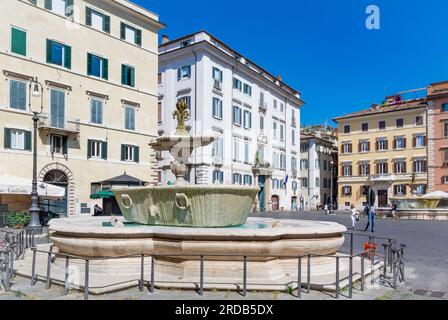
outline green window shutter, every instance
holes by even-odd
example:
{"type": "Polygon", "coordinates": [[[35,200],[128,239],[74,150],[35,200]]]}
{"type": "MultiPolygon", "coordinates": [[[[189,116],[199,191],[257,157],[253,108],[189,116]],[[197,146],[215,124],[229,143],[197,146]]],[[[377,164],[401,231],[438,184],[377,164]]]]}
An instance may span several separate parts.
{"type": "Polygon", "coordinates": [[[102,75],[104,80],[108,80],[108,59],[103,59],[103,61],[102,68],[103,66],[102,75]]]}
{"type": "Polygon", "coordinates": [[[52,0],[45,0],[45,9],[50,10],[52,10],[52,0]]]}
{"type": "Polygon", "coordinates": [[[125,25],[122,21],[121,23],[120,30],[120,37],[123,41],[125,39],[126,35],[125,29],[125,25]]]}
{"type": "Polygon", "coordinates": [[[122,74],[121,78],[122,80],[121,82],[124,86],[126,83],[126,79],[127,69],[125,65],[122,65],[122,74]]]}
{"type": "Polygon", "coordinates": [[[108,144],[107,142],[103,142],[101,143],[102,151],[102,159],[107,160],[107,156],[108,156],[107,154],[108,144]]]}
{"type": "Polygon", "coordinates": [[[88,7],[86,7],[86,25],[88,26],[92,26],[92,9],[88,7]]]}
{"type": "Polygon", "coordinates": [[[25,147],[24,149],[28,151],[31,151],[32,149],[32,133],[29,131],[25,131],[25,142],[24,147],[25,147]]]}
{"type": "Polygon", "coordinates": [[[67,156],[68,154],[68,137],[64,136],[63,139],[63,147],[62,145],[63,154],[67,156]]]}
{"type": "Polygon", "coordinates": [[[4,128],[4,148],[7,149],[11,148],[11,129],[7,128],[4,128]]]}
{"type": "Polygon", "coordinates": [[[23,31],[12,27],[11,32],[11,51],[17,54],[21,55],[26,56],[26,41],[27,33],[23,31]]]}
{"type": "Polygon", "coordinates": [[[103,31],[107,33],[110,33],[110,16],[104,15],[103,24],[103,31]]]}
{"type": "Polygon", "coordinates": [[[67,17],[71,17],[73,14],[73,10],[74,12],[73,7],[74,7],[73,4],[73,0],[66,0],[65,10],[65,14],[67,17]]]}
{"type": "Polygon", "coordinates": [[[64,45],[64,51],[65,55],[64,64],[65,68],[70,69],[71,69],[71,47],[66,45],[65,47],[64,45]]]}
{"type": "Polygon", "coordinates": [[[134,152],[134,162],[139,163],[139,147],[135,147],[134,152]]]}
{"type": "Polygon", "coordinates": [[[139,46],[143,45],[142,44],[142,31],[138,29],[136,29],[135,36],[135,43],[139,46]]]}
{"type": "Polygon", "coordinates": [[[126,146],[125,145],[121,145],[121,161],[125,161],[125,150],[126,146]]]}
{"type": "Polygon", "coordinates": [[[91,75],[92,73],[92,54],[88,53],[87,56],[87,75],[91,75]]]}
{"type": "Polygon", "coordinates": [[[47,49],[46,47],[47,55],[47,63],[52,63],[52,41],[47,39],[47,49]]]}
{"type": "Polygon", "coordinates": [[[130,68],[131,76],[130,82],[130,86],[133,87],[135,86],[135,68],[130,68]]]}
{"type": "Polygon", "coordinates": [[[92,154],[91,143],[92,145],[92,140],[88,140],[87,153],[87,157],[88,159],[91,158],[92,154]]]}

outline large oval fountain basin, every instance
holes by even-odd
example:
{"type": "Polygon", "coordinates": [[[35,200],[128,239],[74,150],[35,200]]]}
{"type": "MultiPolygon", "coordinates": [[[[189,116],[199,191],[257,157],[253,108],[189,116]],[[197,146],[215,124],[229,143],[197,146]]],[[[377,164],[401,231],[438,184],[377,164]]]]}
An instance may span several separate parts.
{"type": "Polygon", "coordinates": [[[112,189],[125,219],[131,222],[146,225],[163,226],[215,228],[239,226],[245,224],[256,197],[260,189],[256,187],[228,186],[170,186],[166,187],[156,187],[112,189]]]}

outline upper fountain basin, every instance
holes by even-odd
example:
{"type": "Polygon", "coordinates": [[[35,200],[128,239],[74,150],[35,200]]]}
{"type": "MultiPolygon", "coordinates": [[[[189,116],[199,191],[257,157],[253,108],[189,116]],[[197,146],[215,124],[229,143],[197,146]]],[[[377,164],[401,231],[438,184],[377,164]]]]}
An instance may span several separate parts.
{"type": "Polygon", "coordinates": [[[112,189],[125,219],[131,222],[146,225],[209,228],[233,227],[245,224],[259,190],[259,187],[224,186],[215,185],[205,186],[178,186],[112,189]]]}
{"type": "Polygon", "coordinates": [[[215,137],[209,136],[192,136],[175,135],[169,136],[159,137],[149,144],[155,151],[168,151],[176,147],[180,148],[184,148],[186,147],[192,150],[196,148],[203,147],[209,145],[215,141],[215,137]]]}

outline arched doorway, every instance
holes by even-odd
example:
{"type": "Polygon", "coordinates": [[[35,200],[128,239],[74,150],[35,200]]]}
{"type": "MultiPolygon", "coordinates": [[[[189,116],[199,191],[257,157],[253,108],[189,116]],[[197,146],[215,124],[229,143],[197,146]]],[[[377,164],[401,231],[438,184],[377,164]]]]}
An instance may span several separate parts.
{"type": "Polygon", "coordinates": [[[273,195],[271,199],[272,199],[272,211],[279,211],[280,207],[280,199],[278,195],[273,195]]]}
{"type": "Polygon", "coordinates": [[[69,179],[65,173],[59,170],[51,170],[46,173],[43,179],[43,182],[60,187],[65,189],[65,197],[61,199],[55,200],[50,200],[45,204],[48,208],[48,212],[59,216],[67,216],[68,209],[68,205],[67,197],[68,191],[69,179]]]}

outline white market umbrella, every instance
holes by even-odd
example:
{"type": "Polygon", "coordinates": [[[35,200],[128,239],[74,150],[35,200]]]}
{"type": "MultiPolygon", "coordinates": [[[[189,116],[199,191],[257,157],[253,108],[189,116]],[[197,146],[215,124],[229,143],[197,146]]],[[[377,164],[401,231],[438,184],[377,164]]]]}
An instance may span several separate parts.
{"type": "MultiPolygon", "coordinates": [[[[32,189],[32,182],[31,180],[13,176],[0,174],[0,195],[31,195],[32,189]]],[[[40,182],[36,185],[38,186],[38,193],[39,197],[50,199],[59,199],[65,197],[65,189],[60,187],[40,182]]]]}
{"type": "Polygon", "coordinates": [[[436,191],[422,197],[422,199],[448,199],[448,193],[441,191],[436,191]]]}

